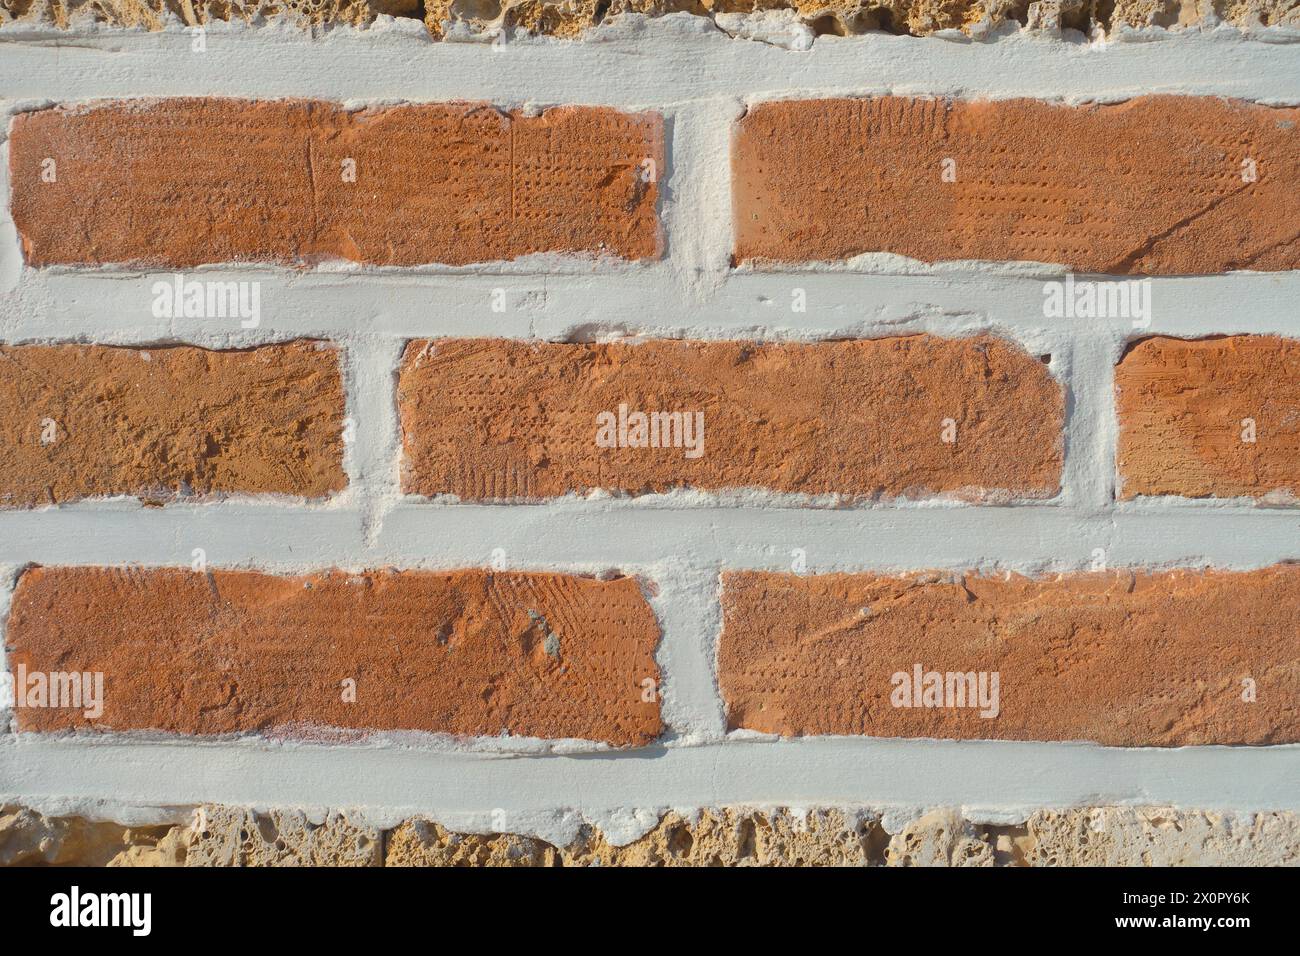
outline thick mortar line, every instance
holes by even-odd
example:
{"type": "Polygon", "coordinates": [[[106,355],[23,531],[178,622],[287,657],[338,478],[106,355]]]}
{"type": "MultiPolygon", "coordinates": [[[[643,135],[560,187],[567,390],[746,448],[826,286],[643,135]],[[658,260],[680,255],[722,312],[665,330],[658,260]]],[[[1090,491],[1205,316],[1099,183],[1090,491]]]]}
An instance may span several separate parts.
{"type": "Polygon", "coordinates": [[[724,283],[730,267],[732,243],[732,218],[730,160],[731,129],[735,120],[744,112],[741,103],[733,98],[717,98],[672,106],[665,115],[665,135],[670,177],[665,186],[671,193],[667,213],[667,250],[670,264],[686,294],[705,298],[724,283]]]}
{"type": "Polygon", "coordinates": [[[384,514],[390,503],[399,497],[400,427],[396,405],[396,375],[403,348],[402,341],[356,333],[350,338],[346,357],[350,381],[344,438],[353,470],[349,472],[348,502],[359,502],[362,512],[364,543],[358,543],[358,552],[371,546],[382,525],[384,514]]]}
{"type": "Polygon", "coordinates": [[[158,522],[137,502],[111,501],[85,508],[77,504],[43,512],[0,512],[0,550],[11,556],[0,560],[17,564],[105,564],[138,563],[162,566],[190,566],[194,548],[203,548],[209,568],[291,567],[305,560],[319,567],[336,561],[341,568],[360,564],[363,513],[357,507],[294,507],[283,504],[220,504],[177,511],[158,522]]]}
{"type": "Polygon", "coordinates": [[[660,623],[662,636],[656,656],[662,671],[661,715],[666,727],[680,742],[689,744],[718,741],[726,735],[721,702],[716,683],[715,643],[721,620],[718,592],[719,571],[715,565],[694,563],[688,556],[667,560],[646,571],[643,589],[653,593],[649,600],[660,623]]]}
{"type": "Polygon", "coordinates": [[[13,676],[8,669],[4,636],[14,588],[21,569],[14,566],[0,564],[0,738],[13,731],[12,720],[14,697],[13,676]]]}
{"type": "Polygon", "coordinates": [[[1080,507],[1103,512],[1114,502],[1115,468],[1115,444],[1118,432],[1114,398],[1114,364],[1120,352],[1120,335],[1103,332],[1075,334],[1064,345],[1069,350],[1071,370],[1070,380],[1076,384],[1069,394],[1070,411],[1067,432],[1067,453],[1063,483],[1068,488],[1072,501],[1080,507]]]}
{"type": "Polygon", "coordinates": [[[1300,557],[1300,516],[1287,511],[1240,507],[1179,506],[1166,502],[1128,506],[1101,515],[1048,505],[1000,507],[926,505],[857,509],[816,509],[785,507],[671,507],[633,500],[596,502],[568,499],[541,506],[477,505],[430,506],[405,502],[394,510],[379,546],[393,556],[409,556],[418,542],[436,534],[447,543],[437,560],[454,564],[465,550],[454,543],[476,531],[491,540],[511,542],[507,549],[516,559],[531,562],[566,561],[656,563],[682,554],[687,560],[716,561],[723,567],[789,570],[793,546],[807,550],[807,567],[814,571],[883,570],[917,568],[992,568],[1029,571],[1088,568],[1095,540],[1111,544],[1122,558],[1111,565],[1210,565],[1227,568],[1257,567],[1300,557]]]}
{"type": "Polygon", "coordinates": [[[777,742],[734,740],[704,746],[568,756],[488,758],[399,747],[329,747],[287,744],[163,742],[99,742],[7,736],[0,741],[0,800],[42,805],[55,801],[93,815],[111,816],[117,806],[161,808],[211,802],[262,807],[327,805],[390,821],[418,813],[487,827],[491,810],[507,812],[507,827],[527,830],[534,814],[571,809],[593,818],[617,810],[708,807],[728,804],[966,806],[1007,817],[1032,808],[1129,804],[1244,811],[1300,809],[1300,747],[1199,747],[1172,749],[1112,749],[1083,744],[830,738],[777,742]]]}
{"type": "Polygon", "coordinates": [[[692,492],[641,499],[559,499],[542,505],[442,504],[403,500],[391,506],[372,548],[362,548],[362,511],[355,507],[307,507],[233,502],[148,508],[126,501],[79,503],[53,510],[0,512],[0,564],[188,566],[193,548],[204,547],[209,567],[260,568],[290,574],[333,566],[356,570],[388,564],[410,568],[483,567],[500,548],[509,568],[595,572],[612,568],[627,570],[677,562],[741,569],[790,570],[792,547],[807,550],[807,567],[814,572],[943,568],[1044,572],[1088,569],[1094,547],[1110,545],[1110,567],[1176,566],[1248,569],[1300,558],[1300,515],[1291,510],[1173,500],[1125,502],[1106,513],[1041,504],[1008,507],[927,503],[869,508],[800,508],[782,497],[759,492],[734,496],[730,505],[692,492]]]}
{"type": "Polygon", "coordinates": [[[680,100],[684,89],[699,97],[790,98],[806,95],[924,94],[1003,98],[1029,95],[1074,101],[1122,99],[1154,91],[1225,95],[1291,105],[1300,103],[1300,72],[1290,35],[1276,30],[1263,43],[1229,27],[1148,41],[1093,44],[1018,34],[980,41],[874,35],[818,38],[811,50],[796,53],[758,42],[732,39],[701,18],[675,14],[648,23],[635,17],[596,31],[580,44],[544,39],[509,43],[495,53],[477,43],[433,43],[417,20],[382,21],[366,31],[337,26],[316,38],[287,23],[258,27],[219,23],[207,25],[205,53],[191,52],[191,36],[176,24],[164,32],[7,27],[0,39],[6,49],[0,69],[0,89],[10,98],[69,100],[144,95],[306,96],[328,98],[487,99],[501,106],[587,104],[636,108],[680,100]]]}
{"type": "MultiPolygon", "coordinates": [[[[495,274],[396,273],[386,270],[292,272],[219,268],[185,271],[188,278],[212,281],[257,281],[262,294],[262,324],[255,330],[241,329],[237,320],[155,318],[149,313],[154,281],[172,281],[173,273],[74,273],[58,270],[24,270],[7,295],[0,286],[0,326],[8,343],[90,337],[105,344],[150,345],[175,340],[212,347],[244,347],[311,335],[340,341],[355,334],[396,339],[431,337],[497,337],[518,339],[585,340],[623,336],[788,340],[887,336],[928,331],[947,336],[989,331],[1015,336],[1109,335],[1119,339],[1138,333],[1193,337],[1217,334],[1277,334],[1300,337],[1300,272],[1151,279],[1151,325],[1136,331],[1129,318],[1059,319],[1043,317],[1044,283],[1061,278],[1061,269],[1039,269],[1032,275],[990,275],[971,263],[929,269],[914,263],[915,275],[850,272],[730,272],[717,286],[684,287],[682,276],[666,264],[596,275],[533,275],[512,273],[502,264],[495,274]],[[792,312],[792,288],[803,289],[807,312],[792,312]],[[492,310],[496,297],[505,300],[504,312],[492,310]]],[[[0,249],[18,246],[15,233],[0,249]]]]}

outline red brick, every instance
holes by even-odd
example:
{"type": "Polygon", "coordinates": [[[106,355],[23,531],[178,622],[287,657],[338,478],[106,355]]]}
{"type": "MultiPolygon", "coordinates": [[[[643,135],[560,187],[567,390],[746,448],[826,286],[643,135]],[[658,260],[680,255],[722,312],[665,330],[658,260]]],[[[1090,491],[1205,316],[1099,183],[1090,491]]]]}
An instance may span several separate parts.
{"type": "Polygon", "coordinates": [[[1266,271],[1300,269],[1300,189],[1300,110],[1273,108],[1214,98],[1149,95],[1116,105],[1063,106],[1025,99],[989,102],[886,97],[852,100],[781,101],[754,106],[739,123],[733,146],[735,258],[791,262],[844,259],[861,253],[888,252],[923,260],[1028,260],[1062,264],[1079,271],[1120,274],[1200,274],[1242,269],[1266,271]],[[1256,182],[1243,182],[1243,161],[1255,163],[1256,182]],[[943,181],[944,160],[955,160],[955,182],[943,181]]]}
{"type": "Polygon", "coordinates": [[[7,637],[11,670],[103,672],[105,705],[100,719],[88,720],[80,709],[16,709],[19,731],[154,730],[196,735],[262,733],[303,737],[330,736],[329,728],[360,732],[412,730],[462,735],[514,735],[598,740],[620,745],[643,744],[659,734],[658,704],[641,699],[660,675],[653,656],[658,636],[656,620],[634,579],[596,580],[554,574],[492,573],[487,571],[326,573],[294,578],[228,570],[202,573],[178,569],[33,568],[22,575],[15,590],[7,637]],[[343,680],[355,680],[356,702],[343,700],[343,680]]]}
{"type": "Polygon", "coordinates": [[[1120,746],[1295,743],[1300,740],[1300,648],[1295,625],[1300,616],[1300,566],[1282,565],[1251,572],[1113,572],[1030,579],[1022,577],[833,575],[809,577],[767,573],[731,573],[723,575],[723,626],[717,666],[730,726],[789,736],[829,734],[904,737],[1085,740],[1120,746]],[[895,707],[893,674],[912,674],[917,663],[928,673],[999,673],[1000,711],[996,717],[980,717],[977,709],[895,707]],[[1244,702],[1245,677],[1255,681],[1257,700],[1244,702]]]}
{"type": "Polygon", "coordinates": [[[663,168],[662,123],[658,114],[623,114],[610,109],[563,107],[533,117],[468,103],[399,106],[350,111],[336,104],[298,100],[253,102],[223,99],[175,99],[116,102],[19,114],[10,133],[12,208],[28,264],[125,264],[180,267],[223,262],[311,263],[335,258],[376,265],[457,264],[512,258],[540,252],[599,253],[630,259],[658,257],[657,177],[663,168]],[[41,178],[45,159],[55,161],[56,182],[41,178]],[[343,163],[355,161],[355,182],[345,182],[343,163]]]}
{"type": "Polygon", "coordinates": [[[1272,496],[1294,502],[1300,489],[1300,342],[1273,336],[1237,336],[1191,341],[1160,337],[1146,339],[1132,346],[1116,368],[1116,394],[1120,429],[1118,459],[1123,499],[1144,495],[1180,495],[1188,497],[1272,496]]]}
{"type": "Polygon", "coordinates": [[[321,498],[347,485],[342,465],[344,394],[337,350],[315,342],[297,342],[242,351],[215,351],[193,347],[118,348],[82,345],[0,347],[0,507],[25,507],[95,496],[131,495],[155,501],[234,494],[274,493],[321,498]]]}
{"type": "Polygon", "coordinates": [[[758,487],[780,491],[868,498],[949,493],[968,498],[1049,497],[1059,489],[1064,395],[1044,364],[1012,344],[991,337],[951,340],[919,335],[889,339],[802,344],[654,341],[637,344],[547,344],[497,340],[442,340],[409,344],[398,383],[405,452],[404,489],[422,495],[454,494],[466,499],[539,498],[604,489],[633,495],[685,487],[709,490],[758,487]],[[703,413],[704,453],[688,459],[684,447],[597,447],[597,415],[618,413],[621,404],[631,412],[703,413]],[[955,442],[944,443],[945,418],[955,422],[955,442]]]}

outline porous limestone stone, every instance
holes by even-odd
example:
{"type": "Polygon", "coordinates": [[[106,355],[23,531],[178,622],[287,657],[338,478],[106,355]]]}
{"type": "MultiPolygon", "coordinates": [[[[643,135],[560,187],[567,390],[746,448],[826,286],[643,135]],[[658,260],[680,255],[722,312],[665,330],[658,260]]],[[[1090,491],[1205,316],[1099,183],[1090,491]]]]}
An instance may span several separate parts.
{"type": "Polygon", "coordinates": [[[860,866],[878,862],[886,837],[874,813],[848,814],[834,809],[802,813],[785,809],[771,812],[730,808],[704,811],[691,816],[668,812],[650,832],[624,846],[613,846],[597,828],[586,826],[571,844],[559,848],[541,840],[505,834],[452,834],[436,823],[417,820],[406,821],[388,836],[386,866],[488,865],[493,866],[761,866],[784,865],[825,866],[860,866]]]}
{"type": "Polygon", "coordinates": [[[383,835],[379,829],[352,822],[342,813],[332,812],[318,820],[299,810],[278,810],[259,812],[237,807],[206,806],[198,809],[187,834],[185,866],[374,866],[382,864],[383,835]]]}
{"type": "Polygon", "coordinates": [[[488,865],[529,866],[613,865],[618,866],[825,866],[983,866],[1300,865],[1300,816],[1293,813],[1230,814],[1162,808],[1098,808],[1035,811],[1023,825],[990,825],[970,821],[954,808],[940,808],[919,816],[892,835],[884,830],[878,811],[707,810],[692,818],[669,812],[652,831],[622,847],[611,846],[598,831],[587,827],[571,846],[559,848],[534,838],[506,835],[453,834],[427,821],[408,821],[389,834],[386,858],[388,866],[488,865]]]}
{"type": "Polygon", "coordinates": [[[1300,814],[1278,812],[1236,814],[1151,808],[1110,808],[1056,811],[1040,810],[1031,815],[1027,826],[1033,841],[1026,844],[1025,863],[1034,866],[1072,865],[1077,866],[1300,866],[1300,814]]]}
{"type": "Polygon", "coordinates": [[[646,835],[616,847],[595,827],[585,825],[570,844],[562,847],[528,835],[458,833],[427,819],[409,819],[386,833],[336,812],[312,818],[300,810],[257,811],[212,805],[198,808],[190,824],[140,827],[45,816],[30,809],[12,806],[0,809],[0,865],[177,866],[593,866],[1300,866],[1300,815],[1287,812],[1232,813],[1152,807],[1107,807],[1033,811],[1023,823],[996,825],[969,820],[956,808],[937,808],[913,817],[890,834],[879,809],[788,809],[716,808],[692,814],[669,812],[646,835]]]}
{"type": "Polygon", "coordinates": [[[111,822],[90,821],[80,817],[48,817],[30,808],[3,805],[0,809],[0,866],[176,866],[184,863],[186,847],[185,833],[182,828],[169,825],[130,827],[111,822]]]}
{"type": "Polygon", "coordinates": [[[953,809],[939,809],[926,814],[910,823],[891,837],[885,855],[886,865],[898,867],[911,866],[994,866],[997,862],[995,847],[988,837],[953,809]]]}

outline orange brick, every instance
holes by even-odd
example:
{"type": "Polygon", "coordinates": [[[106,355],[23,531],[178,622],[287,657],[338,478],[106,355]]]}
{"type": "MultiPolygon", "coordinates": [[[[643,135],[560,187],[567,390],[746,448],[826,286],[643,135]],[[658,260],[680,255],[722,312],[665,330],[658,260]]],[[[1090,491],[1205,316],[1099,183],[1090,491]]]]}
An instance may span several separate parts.
{"type": "Polygon", "coordinates": [[[555,108],[533,117],[468,103],[400,106],[351,111],[327,102],[174,99],[116,102],[19,114],[10,133],[12,212],[31,265],[123,263],[179,267],[222,262],[312,263],[336,258],[374,265],[457,264],[512,258],[540,252],[599,253],[630,259],[658,257],[657,177],[663,167],[662,122],[657,114],[624,114],[604,108],[555,108]]]}
{"type": "Polygon", "coordinates": [[[1116,368],[1116,393],[1120,430],[1118,456],[1122,496],[1179,495],[1190,497],[1273,496],[1294,501],[1300,490],[1300,342],[1271,336],[1235,336],[1226,338],[1190,341],[1161,337],[1145,339],[1132,346],[1116,368]]]}
{"type": "Polygon", "coordinates": [[[347,485],[342,465],[344,396],[337,350],[315,342],[298,342],[243,351],[214,351],[195,347],[119,348],[82,345],[0,347],[0,507],[25,507],[95,496],[131,495],[155,501],[243,493],[276,493],[321,498],[347,485]]]}
{"type": "Polygon", "coordinates": [[[844,259],[862,253],[887,252],[923,260],[1028,260],[1062,264],[1076,270],[1101,273],[1169,275],[1300,268],[1300,189],[1300,110],[1273,108],[1214,98],[1149,96],[1114,105],[1065,106],[1030,100],[972,102],[892,97],[764,103],[749,110],[736,129],[733,149],[735,258],[791,262],[844,259]]]}
{"type": "Polygon", "coordinates": [[[797,344],[655,341],[638,344],[545,344],[495,340],[444,340],[410,343],[399,378],[399,398],[405,450],[404,489],[422,495],[454,494],[466,499],[539,498],[603,489],[634,495],[686,487],[710,490],[757,487],[780,491],[868,498],[949,493],[973,499],[1052,496],[1059,488],[1064,395],[1044,364],[1012,344],[991,337],[951,340],[919,335],[879,340],[797,344]],[[636,447],[635,413],[680,413],[683,430],[647,428],[661,437],[660,447],[636,447]],[[615,418],[617,432],[601,434],[615,418]]]}
{"type": "Polygon", "coordinates": [[[767,573],[731,573],[723,575],[723,626],[717,667],[731,727],[791,736],[822,734],[1061,741],[1085,740],[1120,746],[1295,743],[1300,740],[1300,654],[1295,621],[1300,618],[1300,566],[1282,565],[1251,572],[1115,572],[1069,575],[1037,580],[1022,577],[833,575],[806,577],[767,573]],[[949,697],[947,674],[985,674],[986,701],[992,701],[992,674],[999,675],[997,716],[982,717],[977,707],[905,706],[903,686],[914,688],[915,667],[922,667],[922,704],[929,672],[944,675],[942,704],[958,703],[955,680],[949,697]],[[1243,700],[1249,689],[1253,680],[1255,701],[1243,700]]]}
{"type": "Polygon", "coordinates": [[[488,571],[325,573],[304,577],[280,577],[250,572],[37,567],[24,573],[17,584],[8,625],[8,666],[14,671],[103,673],[103,713],[92,720],[79,708],[16,708],[19,731],[152,730],[199,735],[259,732],[300,737],[330,736],[329,728],[356,731],[416,730],[462,735],[509,735],[589,739],[623,745],[646,743],[660,733],[658,703],[643,701],[647,681],[658,682],[656,621],[635,579],[595,580],[554,574],[492,573],[488,571]],[[355,701],[347,701],[348,681],[355,681],[355,701]]]}

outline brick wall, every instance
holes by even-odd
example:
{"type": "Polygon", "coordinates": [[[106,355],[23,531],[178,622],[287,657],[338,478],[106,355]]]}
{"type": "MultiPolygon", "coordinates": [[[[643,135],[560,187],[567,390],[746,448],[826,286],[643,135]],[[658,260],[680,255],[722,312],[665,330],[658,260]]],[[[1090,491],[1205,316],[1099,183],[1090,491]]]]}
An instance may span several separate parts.
{"type": "MultiPolygon", "coordinates": [[[[406,741],[413,760],[450,760],[509,784],[487,753],[599,750],[662,760],[663,779],[642,795],[587,771],[497,812],[519,825],[568,804],[589,815],[675,805],[694,791],[690,752],[734,754],[762,739],[816,738],[806,785],[781,742],[722,790],[736,800],[843,800],[829,766],[848,755],[878,761],[880,738],[907,738],[922,763],[934,742],[1025,741],[1026,752],[962,750],[988,777],[949,780],[927,799],[908,781],[857,795],[893,805],[1034,803],[1007,774],[1033,760],[1064,768],[1037,803],[1073,804],[1082,793],[1249,810],[1290,810],[1268,774],[1300,741],[1300,540],[1294,508],[1300,487],[1300,359],[1294,310],[1300,198],[1300,87],[1259,76],[1250,51],[1219,86],[1171,95],[1006,96],[1001,88],[942,95],[965,67],[941,53],[928,95],[842,95],[844,84],[672,98],[659,80],[632,98],[554,79],[525,101],[463,76],[460,96],[310,97],[318,72],[259,96],[235,79],[217,97],[44,73],[44,99],[6,101],[9,258],[0,331],[0,561],[8,571],[4,663],[18,685],[6,736],[34,741],[50,762],[0,748],[34,795],[114,789],[112,773],[77,777],[76,756],[124,734],[164,735],[184,768],[200,738],[228,747],[231,735],[326,745],[325,762],[372,761],[375,741],[406,741]],[[1264,778],[1199,789],[1213,745],[1239,745],[1264,778]],[[1100,787],[1075,754],[1104,748],[1194,748],[1161,756],[1137,751],[1100,787]],[[37,682],[73,672],[103,700],[39,704],[37,682]],[[1155,759],[1170,775],[1148,789],[1155,759]]],[[[315,791],[219,785],[213,793],[164,773],[157,789],[103,800],[329,803],[315,791]]],[[[350,793],[358,804],[412,806],[402,790],[367,781],[350,793]]],[[[769,83],[778,72],[760,48],[737,62],[769,83]]],[[[704,55],[726,60],[729,40],[707,41],[704,55]]]]}

